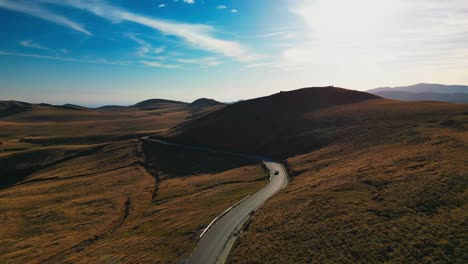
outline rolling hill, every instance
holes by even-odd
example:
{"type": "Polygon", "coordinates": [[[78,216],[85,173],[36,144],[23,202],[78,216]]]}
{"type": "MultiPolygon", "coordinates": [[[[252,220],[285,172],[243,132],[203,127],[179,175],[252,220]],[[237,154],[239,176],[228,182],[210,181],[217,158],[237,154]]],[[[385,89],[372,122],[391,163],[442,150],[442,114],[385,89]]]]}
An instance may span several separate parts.
{"type": "Polygon", "coordinates": [[[198,99],[189,104],[190,107],[199,107],[216,106],[220,106],[224,105],[224,104],[213,99],[203,98],[199,98],[201,99],[198,99]]]}
{"type": "Polygon", "coordinates": [[[378,99],[379,97],[366,93],[338,88],[322,87],[324,88],[307,88],[289,92],[283,92],[269,96],[245,101],[226,106],[219,110],[200,118],[195,122],[185,122],[163,134],[175,141],[237,151],[285,157],[297,152],[310,150],[328,143],[333,138],[328,134],[313,133],[321,127],[327,127],[334,120],[325,120],[308,122],[304,115],[309,112],[336,106],[340,106],[370,100],[378,99]]]}
{"type": "Polygon", "coordinates": [[[138,103],[129,107],[130,108],[136,108],[144,110],[154,110],[166,108],[177,107],[182,107],[188,105],[187,103],[177,101],[161,99],[150,99],[138,103]]]}
{"type": "Polygon", "coordinates": [[[216,106],[189,107],[184,103],[158,99],[141,102],[133,106],[109,107],[90,109],[71,105],[59,106],[7,101],[0,102],[0,111],[6,110],[0,118],[0,247],[0,263],[91,263],[112,262],[135,263],[173,263],[188,255],[195,247],[199,234],[213,218],[232,204],[263,187],[267,182],[268,175],[256,160],[222,156],[190,150],[184,150],[155,143],[142,141],[140,138],[171,127],[194,117],[194,113],[205,114],[220,108],[216,106]]]}
{"type": "MultiPolygon", "coordinates": [[[[33,142],[41,142],[45,145],[48,137],[53,142],[59,142],[71,144],[75,138],[77,143],[100,143],[113,138],[128,139],[132,137],[127,135],[134,134],[137,138],[148,132],[169,128],[189,119],[196,118],[216,110],[223,106],[201,105],[197,107],[191,107],[186,103],[175,101],[159,99],[151,99],[129,106],[106,106],[94,109],[70,104],[60,105],[42,104],[36,104],[14,101],[0,101],[0,124],[2,128],[0,142],[10,149],[18,149],[15,145],[25,146],[25,144],[16,144],[12,141],[33,142]]],[[[0,143],[0,150],[4,150],[0,143]]]]}

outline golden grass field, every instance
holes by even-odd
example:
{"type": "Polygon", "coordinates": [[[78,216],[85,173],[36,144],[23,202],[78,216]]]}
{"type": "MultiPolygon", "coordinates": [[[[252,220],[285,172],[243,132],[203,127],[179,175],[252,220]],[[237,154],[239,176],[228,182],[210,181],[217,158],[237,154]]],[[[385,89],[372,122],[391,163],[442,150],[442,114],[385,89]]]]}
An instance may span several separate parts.
{"type": "MultiPolygon", "coordinates": [[[[166,129],[185,120],[193,112],[181,107],[152,110],[121,110],[117,113],[89,110],[59,110],[41,108],[0,119],[2,130],[2,152],[0,158],[0,263],[173,263],[189,254],[196,244],[199,233],[214,217],[232,204],[255,192],[266,184],[268,173],[263,170],[258,161],[210,155],[138,140],[139,137],[151,134],[151,130],[166,129]]],[[[196,114],[203,110],[209,113],[209,109],[196,109],[196,114]]]]}
{"type": "Polygon", "coordinates": [[[468,217],[468,147],[468,106],[429,102],[408,103],[386,100],[375,101],[316,111],[304,115],[309,120],[332,120],[336,125],[328,128],[337,140],[332,144],[308,153],[297,155],[286,160],[292,179],[288,187],[270,200],[257,212],[241,237],[232,255],[232,263],[467,263],[468,251],[466,221],[468,217]]]}

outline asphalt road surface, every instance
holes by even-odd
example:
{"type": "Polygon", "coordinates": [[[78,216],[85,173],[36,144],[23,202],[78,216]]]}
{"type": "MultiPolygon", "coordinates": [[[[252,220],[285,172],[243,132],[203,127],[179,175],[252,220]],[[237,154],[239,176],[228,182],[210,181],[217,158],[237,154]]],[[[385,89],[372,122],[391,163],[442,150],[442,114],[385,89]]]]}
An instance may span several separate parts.
{"type": "Polygon", "coordinates": [[[143,136],[142,140],[147,141],[184,148],[201,151],[206,151],[223,155],[227,155],[240,156],[262,160],[270,171],[271,179],[269,184],[259,191],[248,198],[218,219],[205,233],[192,253],[186,260],[185,263],[192,264],[205,264],[224,263],[228,256],[238,234],[243,225],[250,218],[250,213],[258,208],[271,197],[288,184],[288,178],[287,173],[283,166],[279,163],[274,162],[270,159],[266,157],[219,150],[215,150],[208,148],[187,145],[169,142],[162,140],[148,138],[143,136]],[[279,175],[274,175],[277,170],[279,175]]]}
{"type": "Polygon", "coordinates": [[[222,217],[213,225],[210,228],[201,239],[196,248],[188,258],[186,263],[193,264],[203,264],[224,263],[238,232],[242,226],[249,218],[249,213],[255,210],[276,193],[287,185],[288,181],[287,174],[283,166],[278,163],[268,161],[264,163],[269,169],[272,175],[270,183],[265,187],[234,208],[222,217]],[[275,170],[279,172],[279,175],[274,175],[275,170]]]}

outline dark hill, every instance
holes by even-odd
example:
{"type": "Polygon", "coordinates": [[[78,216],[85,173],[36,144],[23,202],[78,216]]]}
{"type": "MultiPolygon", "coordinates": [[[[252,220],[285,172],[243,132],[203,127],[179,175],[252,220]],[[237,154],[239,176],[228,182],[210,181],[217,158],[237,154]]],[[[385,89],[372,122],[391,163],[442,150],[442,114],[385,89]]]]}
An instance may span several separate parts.
{"type": "Polygon", "coordinates": [[[63,105],[51,105],[51,107],[52,107],[65,110],[88,110],[90,109],[82,106],[71,104],[65,104],[63,105]]]}
{"type": "Polygon", "coordinates": [[[215,147],[239,151],[263,154],[287,156],[291,154],[312,149],[326,144],[332,139],[328,136],[317,134],[316,130],[321,126],[328,126],[333,120],[310,121],[305,118],[305,114],[321,109],[360,102],[368,100],[379,99],[380,97],[364,92],[328,87],[320,88],[306,88],[298,90],[278,93],[270,96],[244,101],[227,106],[219,110],[193,121],[184,123],[166,133],[173,140],[198,145],[215,147]]]}
{"type": "Polygon", "coordinates": [[[24,108],[30,107],[33,105],[30,103],[23,102],[19,101],[15,101],[11,100],[12,101],[0,101],[0,110],[1,108],[10,107],[26,107],[24,108]]]}
{"type": "Polygon", "coordinates": [[[89,110],[89,108],[78,105],[70,104],[58,105],[54,105],[46,103],[39,103],[41,104],[36,104],[33,106],[47,107],[60,109],[69,110],[89,110]]]}
{"type": "Polygon", "coordinates": [[[4,117],[32,110],[33,105],[28,103],[16,101],[0,101],[0,117],[4,117]]]}
{"type": "Polygon", "coordinates": [[[161,99],[150,99],[138,103],[130,107],[132,107],[137,108],[145,110],[153,110],[168,107],[186,106],[188,104],[184,102],[183,102],[161,99]]]}
{"type": "Polygon", "coordinates": [[[127,106],[111,105],[107,105],[103,106],[95,108],[95,110],[101,110],[105,111],[118,110],[127,108],[127,106]]]}
{"type": "Polygon", "coordinates": [[[213,99],[203,98],[199,98],[201,99],[198,99],[188,105],[190,107],[204,107],[217,106],[224,105],[224,104],[213,99]]]}

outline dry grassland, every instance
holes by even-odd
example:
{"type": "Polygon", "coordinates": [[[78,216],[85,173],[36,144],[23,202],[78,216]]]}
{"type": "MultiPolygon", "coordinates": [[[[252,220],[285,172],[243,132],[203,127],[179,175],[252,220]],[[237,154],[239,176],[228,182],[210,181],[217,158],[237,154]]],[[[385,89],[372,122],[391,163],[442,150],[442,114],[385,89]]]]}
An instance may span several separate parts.
{"type": "Polygon", "coordinates": [[[387,100],[381,102],[377,100],[369,104],[352,105],[306,114],[310,120],[327,119],[336,124],[332,129],[337,139],[336,143],[312,152],[287,159],[288,166],[293,179],[286,189],[266,203],[262,210],[257,212],[234,252],[232,263],[468,263],[468,234],[466,224],[468,217],[468,132],[468,109],[466,105],[453,105],[438,103],[414,103],[410,104],[387,100]]]}

